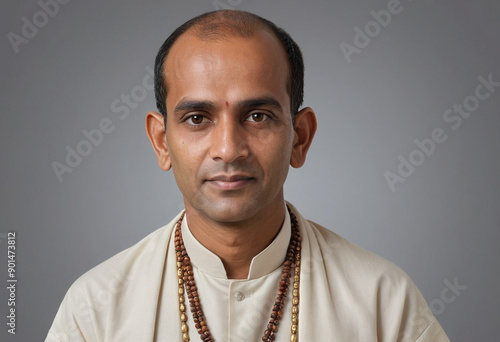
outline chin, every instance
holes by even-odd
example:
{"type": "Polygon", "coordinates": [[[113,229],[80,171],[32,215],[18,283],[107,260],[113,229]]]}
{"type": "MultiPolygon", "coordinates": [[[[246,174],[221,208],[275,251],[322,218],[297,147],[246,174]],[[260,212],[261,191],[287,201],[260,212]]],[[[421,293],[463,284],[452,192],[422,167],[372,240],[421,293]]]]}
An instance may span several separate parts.
{"type": "Polygon", "coordinates": [[[232,199],[223,199],[225,200],[213,201],[196,209],[211,220],[223,223],[223,222],[230,223],[245,221],[256,215],[259,211],[259,206],[257,201],[240,201],[232,199]]]}

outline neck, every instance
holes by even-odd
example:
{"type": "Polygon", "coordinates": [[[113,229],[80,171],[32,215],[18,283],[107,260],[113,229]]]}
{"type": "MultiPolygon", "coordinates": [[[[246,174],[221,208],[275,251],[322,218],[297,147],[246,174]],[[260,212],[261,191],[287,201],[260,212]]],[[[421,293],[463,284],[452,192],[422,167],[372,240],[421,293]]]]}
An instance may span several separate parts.
{"type": "Polygon", "coordinates": [[[252,218],[242,222],[217,222],[211,220],[199,212],[186,206],[186,217],[188,217],[189,227],[192,234],[203,246],[218,256],[221,260],[225,268],[228,279],[247,279],[252,259],[269,245],[278,233],[283,223],[285,216],[285,206],[282,204],[274,208],[266,208],[265,212],[260,213],[252,218]]]}

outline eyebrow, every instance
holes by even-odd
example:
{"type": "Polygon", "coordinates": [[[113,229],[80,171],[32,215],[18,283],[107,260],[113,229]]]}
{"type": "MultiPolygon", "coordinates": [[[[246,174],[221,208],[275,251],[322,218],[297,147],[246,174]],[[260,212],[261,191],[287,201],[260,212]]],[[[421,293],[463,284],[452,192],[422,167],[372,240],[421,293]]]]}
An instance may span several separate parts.
{"type": "Polygon", "coordinates": [[[215,108],[215,104],[211,101],[206,101],[190,100],[186,99],[178,103],[174,109],[174,112],[179,112],[189,110],[204,110],[202,109],[209,110],[215,108]]]}
{"type": "Polygon", "coordinates": [[[281,109],[281,105],[280,104],[277,100],[272,97],[268,96],[262,96],[264,97],[260,97],[252,99],[244,100],[238,103],[238,106],[242,108],[249,108],[263,106],[269,106],[276,107],[280,109],[281,109]]]}
{"type": "MultiPolygon", "coordinates": [[[[214,102],[210,101],[184,99],[179,102],[174,109],[174,113],[186,111],[197,110],[213,110],[216,106],[214,102]]],[[[274,97],[267,96],[260,97],[249,99],[244,100],[237,103],[238,107],[243,108],[253,108],[263,106],[268,106],[275,107],[281,110],[281,105],[274,97]]]]}

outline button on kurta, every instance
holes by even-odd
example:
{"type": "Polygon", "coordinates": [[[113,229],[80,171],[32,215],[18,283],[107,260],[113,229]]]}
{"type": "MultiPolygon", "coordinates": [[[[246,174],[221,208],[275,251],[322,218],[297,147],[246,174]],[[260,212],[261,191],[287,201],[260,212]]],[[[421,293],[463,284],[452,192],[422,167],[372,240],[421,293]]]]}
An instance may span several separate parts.
{"type": "Polygon", "coordinates": [[[236,292],[234,295],[237,301],[243,301],[245,299],[245,295],[241,292],[236,292]]]}

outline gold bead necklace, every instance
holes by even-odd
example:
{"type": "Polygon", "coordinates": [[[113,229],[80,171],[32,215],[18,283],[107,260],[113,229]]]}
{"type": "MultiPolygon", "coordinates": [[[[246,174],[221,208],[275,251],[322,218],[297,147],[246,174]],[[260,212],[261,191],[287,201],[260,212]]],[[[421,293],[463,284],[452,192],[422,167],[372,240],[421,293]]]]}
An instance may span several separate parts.
{"type": "MultiPolygon", "coordinates": [[[[268,342],[274,341],[281,316],[291,278],[292,268],[294,269],[293,285],[292,290],[291,342],[296,342],[298,338],[299,293],[300,273],[301,238],[297,219],[288,206],[287,207],[290,215],[292,231],[290,240],[286,255],[278,288],[277,296],[272,309],[269,321],[264,332],[263,341],[268,342]]],[[[181,329],[184,341],[190,341],[188,330],[186,308],[184,296],[186,290],[193,318],[193,321],[202,341],[209,342],[215,342],[208,328],[198,295],[198,290],[195,281],[192,266],[184,245],[181,230],[181,226],[184,215],[184,212],[176,224],[175,235],[175,246],[177,262],[178,292],[179,306],[181,325],[181,329]]]]}

